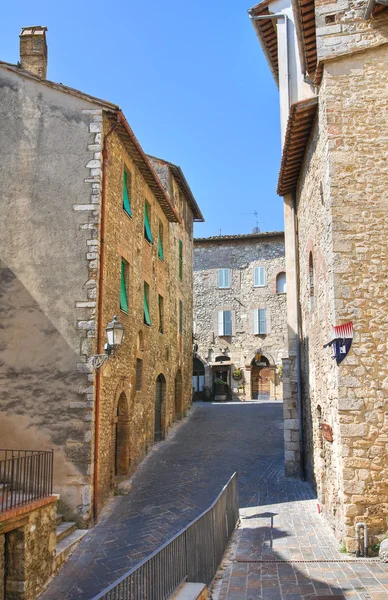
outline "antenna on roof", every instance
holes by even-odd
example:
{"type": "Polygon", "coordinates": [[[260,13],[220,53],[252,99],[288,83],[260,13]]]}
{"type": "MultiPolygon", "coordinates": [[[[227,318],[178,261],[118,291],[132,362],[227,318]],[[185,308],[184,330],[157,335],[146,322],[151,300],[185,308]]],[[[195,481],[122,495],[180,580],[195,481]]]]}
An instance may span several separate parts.
{"type": "Polygon", "coordinates": [[[219,236],[221,236],[221,227],[219,230],[219,236]]]}
{"type": "Polygon", "coordinates": [[[252,231],[253,234],[260,233],[259,222],[258,217],[258,213],[255,209],[253,212],[254,213],[243,213],[241,214],[248,215],[254,215],[255,219],[255,226],[252,231]]]}

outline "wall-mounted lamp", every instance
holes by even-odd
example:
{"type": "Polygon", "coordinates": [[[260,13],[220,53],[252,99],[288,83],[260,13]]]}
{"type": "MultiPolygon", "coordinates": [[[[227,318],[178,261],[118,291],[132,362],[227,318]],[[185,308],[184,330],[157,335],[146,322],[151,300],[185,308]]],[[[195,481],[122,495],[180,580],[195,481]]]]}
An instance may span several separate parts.
{"type": "Polygon", "coordinates": [[[114,316],[113,321],[109,322],[106,328],[106,332],[107,342],[104,347],[104,354],[100,354],[94,355],[89,358],[88,362],[96,371],[100,368],[110,356],[115,356],[118,348],[121,344],[123,340],[125,330],[122,324],[117,320],[117,316],[114,316]]]}

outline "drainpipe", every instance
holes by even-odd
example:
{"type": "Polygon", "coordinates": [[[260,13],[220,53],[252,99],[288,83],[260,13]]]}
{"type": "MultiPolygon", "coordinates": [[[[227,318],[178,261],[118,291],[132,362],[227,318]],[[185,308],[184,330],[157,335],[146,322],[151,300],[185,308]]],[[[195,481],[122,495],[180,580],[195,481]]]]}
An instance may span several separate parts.
{"type": "MultiPolygon", "coordinates": [[[[97,354],[102,354],[103,350],[102,321],[103,288],[104,278],[105,232],[105,212],[106,190],[106,170],[108,158],[107,143],[110,136],[119,124],[119,115],[117,115],[117,122],[113,125],[104,138],[102,153],[103,160],[102,167],[101,215],[100,226],[100,263],[99,276],[98,299],[97,336],[97,354]]],[[[93,518],[95,523],[97,522],[98,508],[98,470],[99,448],[99,426],[100,404],[101,380],[101,372],[97,369],[96,378],[95,424],[94,457],[93,496],[93,518]]]]}
{"type": "Polygon", "coordinates": [[[356,556],[359,557],[361,556],[366,557],[368,556],[368,545],[367,524],[364,522],[358,522],[355,526],[355,538],[357,543],[357,547],[356,556]],[[361,526],[363,529],[363,552],[360,551],[360,539],[359,530],[361,526]]]}

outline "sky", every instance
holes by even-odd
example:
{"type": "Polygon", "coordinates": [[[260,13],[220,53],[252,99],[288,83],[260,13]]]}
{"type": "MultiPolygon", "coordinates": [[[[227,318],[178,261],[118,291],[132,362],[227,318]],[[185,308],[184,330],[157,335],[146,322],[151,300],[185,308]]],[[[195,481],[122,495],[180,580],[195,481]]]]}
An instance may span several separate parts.
{"type": "Polygon", "coordinates": [[[258,214],[258,225],[261,231],[282,230],[283,226],[282,199],[275,193],[281,156],[278,91],[247,13],[256,0],[196,0],[192,3],[173,0],[117,0],[111,3],[105,0],[56,2],[52,0],[21,0],[7,3],[2,10],[2,34],[0,38],[0,60],[15,63],[19,60],[19,34],[22,26],[43,25],[48,26],[48,79],[62,83],[119,105],[145,151],[179,165],[182,169],[205,218],[205,223],[195,224],[196,237],[251,232],[256,225],[255,210],[258,214]]]}

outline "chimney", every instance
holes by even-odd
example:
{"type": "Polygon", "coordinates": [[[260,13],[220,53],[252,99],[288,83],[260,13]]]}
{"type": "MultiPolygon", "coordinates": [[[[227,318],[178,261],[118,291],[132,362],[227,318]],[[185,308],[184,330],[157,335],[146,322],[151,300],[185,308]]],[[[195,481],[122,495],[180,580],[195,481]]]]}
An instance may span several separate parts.
{"type": "Polygon", "coordinates": [[[33,26],[31,27],[23,27],[20,36],[20,68],[24,70],[28,71],[41,78],[46,80],[47,70],[47,50],[46,35],[47,27],[37,26],[33,26]]]}

